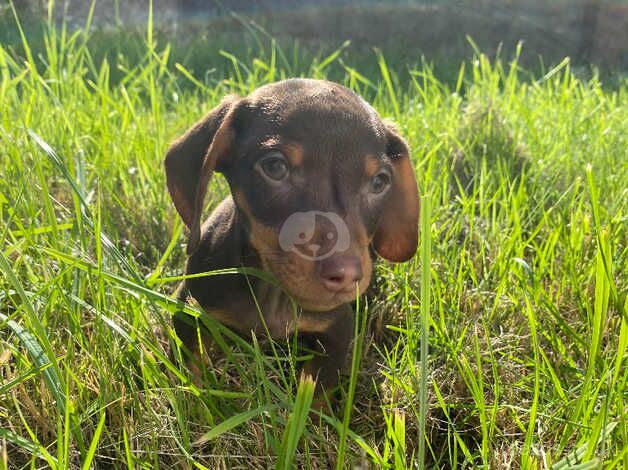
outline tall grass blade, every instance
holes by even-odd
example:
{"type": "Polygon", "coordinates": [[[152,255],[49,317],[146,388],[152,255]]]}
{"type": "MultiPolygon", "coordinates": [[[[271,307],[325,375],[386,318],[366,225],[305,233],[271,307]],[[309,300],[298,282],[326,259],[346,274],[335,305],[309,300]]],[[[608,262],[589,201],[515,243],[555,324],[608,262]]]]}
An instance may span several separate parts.
{"type": "Polygon", "coordinates": [[[419,400],[419,420],[417,440],[418,444],[418,453],[417,458],[420,466],[425,465],[426,424],[427,416],[428,380],[429,340],[429,333],[431,298],[431,196],[427,194],[421,197],[421,251],[420,256],[422,269],[421,274],[421,320],[420,369],[419,400]]]}
{"type": "Polygon", "coordinates": [[[7,323],[21,341],[28,352],[34,364],[39,368],[50,391],[55,400],[60,415],[65,415],[66,399],[64,392],[65,388],[53,350],[44,327],[21,283],[16,276],[4,254],[0,250],[0,270],[11,283],[21,298],[23,307],[30,323],[34,329],[36,337],[32,335],[15,321],[11,320],[5,315],[0,312],[0,320],[7,323]]]}
{"type": "Polygon", "coordinates": [[[103,409],[97,426],[92,439],[90,446],[86,455],[82,466],[82,470],[89,470],[96,453],[97,448],[100,438],[102,432],[104,428],[106,413],[104,409],[103,409]]]}
{"type": "Polygon", "coordinates": [[[302,376],[298,387],[293,410],[290,415],[283,435],[280,455],[276,467],[278,469],[287,470],[294,467],[293,461],[297,446],[305,428],[306,423],[309,416],[309,412],[313,397],[315,388],[315,383],[310,376],[302,376]]]}
{"type": "Polygon", "coordinates": [[[54,469],[57,468],[57,459],[50,454],[41,444],[31,441],[8,430],[0,427],[0,437],[3,441],[5,440],[25,450],[34,456],[42,459],[46,461],[50,467],[54,469]]]}
{"type": "Polygon", "coordinates": [[[229,418],[219,424],[206,433],[196,441],[194,443],[195,446],[199,446],[209,441],[217,438],[227,432],[245,423],[255,417],[263,413],[269,412],[279,408],[279,405],[268,404],[236,415],[229,418]]]}
{"type": "MultiPolygon", "coordinates": [[[[80,201],[84,219],[92,230],[94,229],[94,224],[91,210],[85,196],[65,165],[61,159],[50,145],[46,142],[36,133],[28,128],[28,133],[35,142],[45,153],[61,172],[80,201]]],[[[101,231],[100,236],[103,247],[105,247],[109,253],[113,254],[115,258],[123,269],[137,281],[141,280],[140,276],[116,246],[105,233],[101,231]]]]}
{"type": "Polygon", "coordinates": [[[358,295],[356,298],[354,328],[354,334],[352,356],[349,388],[344,403],[343,418],[340,432],[336,465],[336,469],[343,469],[347,443],[347,438],[349,431],[349,424],[354,402],[355,392],[361,359],[365,331],[367,318],[367,309],[360,310],[360,299],[358,295]]]}

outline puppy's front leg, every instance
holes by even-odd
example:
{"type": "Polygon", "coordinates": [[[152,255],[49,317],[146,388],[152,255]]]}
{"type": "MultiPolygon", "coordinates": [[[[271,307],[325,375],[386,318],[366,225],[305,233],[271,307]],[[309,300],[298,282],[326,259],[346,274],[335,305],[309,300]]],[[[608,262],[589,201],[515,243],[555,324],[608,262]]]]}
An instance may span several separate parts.
{"type": "Polygon", "coordinates": [[[323,408],[327,398],[332,399],[332,395],[339,382],[339,377],[346,361],[353,334],[353,313],[350,305],[344,304],[331,312],[321,313],[317,312],[307,313],[299,323],[300,332],[311,339],[312,347],[317,354],[314,358],[304,364],[302,371],[303,375],[308,375],[316,380],[316,396],[313,408],[323,408]],[[316,324],[319,328],[314,328],[316,324]]]}

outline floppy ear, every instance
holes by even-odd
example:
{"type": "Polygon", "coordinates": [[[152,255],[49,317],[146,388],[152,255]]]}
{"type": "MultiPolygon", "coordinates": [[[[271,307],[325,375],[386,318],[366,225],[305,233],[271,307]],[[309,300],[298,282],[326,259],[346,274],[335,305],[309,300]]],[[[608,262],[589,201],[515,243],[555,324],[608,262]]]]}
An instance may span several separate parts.
{"type": "Polygon", "coordinates": [[[386,125],[386,135],[387,143],[386,152],[391,160],[393,168],[392,184],[387,204],[381,216],[374,236],[373,243],[375,250],[381,257],[394,262],[401,262],[409,259],[416,253],[418,242],[419,198],[415,173],[410,161],[408,147],[406,143],[390,125],[386,125]]]}
{"type": "Polygon", "coordinates": [[[164,161],[166,172],[168,189],[175,206],[182,219],[190,230],[190,235],[187,248],[188,255],[195,251],[200,240],[200,219],[208,183],[215,168],[226,160],[233,140],[234,134],[231,124],[234,108],[239,99],[235,96],[226,96],[218,106],[213,109],[203,118],[192,126],[187,132],[172,143],[168,150],[164,161]]]}

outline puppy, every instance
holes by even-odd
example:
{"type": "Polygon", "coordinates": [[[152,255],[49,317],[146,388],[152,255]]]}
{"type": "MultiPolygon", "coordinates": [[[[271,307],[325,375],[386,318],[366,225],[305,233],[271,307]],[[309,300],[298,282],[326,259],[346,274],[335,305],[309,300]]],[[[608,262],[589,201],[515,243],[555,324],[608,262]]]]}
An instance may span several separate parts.
{"type": "MultiPolygon", "coordinates": [[[[303,373],[317,380],[317,393],[335,388],[354,333],[351,304],[368,287],[371,276],[374,253],[391,262],[405,262],[416,253],[418,238],[419,198],[407,144],[391,126],[384,124],[373,108],[359,96],[343,86],[323,80],[291,79],[261,87],[244,99],[230,95],[169,147],[165,160],[168,188],[177,211],[189,229],[187,275],[231,267],[252,267],[264,270],[278,281],[274,285],[254,276],[225,275],[187,279],[179,286],[179,299],[188,300],[191,296],[210,316],[243,335],[268,334],[274,338],[284,338],[296,332],[319,353],[303,366],[303,373]],[[232,192],[201,226],[200,220],[208,184],[214,171],[224,174],[232,192]]],[[[197,327],[189,316],[181,312],[174,316],[174,328],[191,358],[199,354],[197,327]]]]}

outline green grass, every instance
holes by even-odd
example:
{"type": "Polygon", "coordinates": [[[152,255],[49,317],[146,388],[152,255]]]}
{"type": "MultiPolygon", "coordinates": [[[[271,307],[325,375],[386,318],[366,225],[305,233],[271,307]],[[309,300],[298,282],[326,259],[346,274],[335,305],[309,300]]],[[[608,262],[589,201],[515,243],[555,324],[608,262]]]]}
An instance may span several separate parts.
{"type": "MultiPolygon", "coordinates": [[[[583,82],[571,72],[568,60],[536,78],[520,69],[516,60],[491,62],[478,51],[474,60],[463,64],[449,87],[435,77],[429,65],[411,69],[407,86],[398,79],[403,65],[372,54],[380,78],[368,78],[333,54],[313,57],[309,64],[291,62],[291,56],[265,37],[251,55],[216,54],[216,67],[227,71],[219,80],[194,75],[170,59],[171,46],[152,37],[150,25],[136,62],[118,57],[115,71],[86,32],[49,27],[43,49],[31,50],[27,33],[20,46],[3,43],[0,49],[0,403],[0,464],[4,467],[96,467],[279,468],[427,467],[556,468],[628,468],[627,378],[628,316],[628,136],[628,82],[607,90],[595,79],[583,82]],[[332,65],[343,71],[338,79],[368,98],[383,116],[395,119],[411,146],[424,206],[421,249],[414,260],[402,265],[379,264],[374,292],[358,302],[355,341],[339,410],[314,422],[308,416],[312,385],[298,380],[299,355],[292,342],[268,347],[238,337],[189,306],[185,310],[205,323],[214,337],[210,366],[200,384],[168,350],[176,342],[169,315],[180,307],[171,296],[183,268],[185,233],[167,194],[161,161],[168,143],[229,92],[245,94],[262,84],[293,74],[323,78],[332,65]],[[429,333],[429,360],[426,356],[425,333],[429,333]]],[[[211,207],[228,192],[219,176],[211,182],[211,207]]]]}

